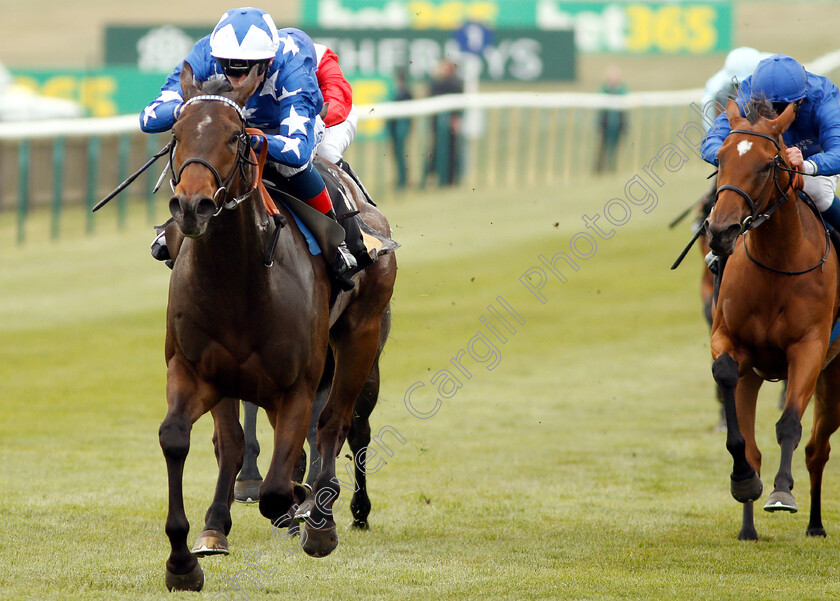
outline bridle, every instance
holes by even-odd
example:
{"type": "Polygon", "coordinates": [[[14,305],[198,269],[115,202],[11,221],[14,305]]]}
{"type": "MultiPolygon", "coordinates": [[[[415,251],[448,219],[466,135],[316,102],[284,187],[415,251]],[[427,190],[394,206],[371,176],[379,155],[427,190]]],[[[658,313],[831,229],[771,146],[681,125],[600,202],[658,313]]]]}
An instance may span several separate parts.
{"type": "MultiPolygon", "coordinates": [[[[741,129],[734,129],[729,132],[761,137],[771,141],[776,148],[777,152],[773,159],[771,171],[762,187],[758,197],[755,201],[747,192],[735,185],[725,184],[718,187],[715,194],[715,202],[722,191],[730,190],[740,195],[747,203],[751,210],[751,214],[742,221],[740,235],[756,228],[769,219],[781,206],[787,200],[794,181],[794,176],[790,178],[788,185],[784,188],[779,184],[778,177],[779,171],[786,171],[793,174],[802,173],[787,166],[781,155],[782,148],[777,139],[765,133],[741,129]],[[764,212],[760,212],[760,202],[768,189],[774,188],[778,195],[777,201],[764,212]]],[[[816,269],[825,263],[830,252],[830,234],[820,212],[813,205],[813,201],[806,196],[806,201],[820,218],[826,235],[826,250],[820,261],[812,267],[799,271],[791,271],[781,270],[765,265],[750,255],[746,245],[746,235],[742,239],[746,256],[753,262],[763,268],[772,272],[785,275],[799,275],[807,273],[816,269]]]]}
{"type": "Polygon", "coordinates": [[[762,187],[758,197],[755,201],[745,190],[735,185],[725,184],[718,187],[715,194],[715,202],[722,191],[730,190],[740,195],[747,203],[752,213],[742,221],[741,234],[757,227],[770,218],[788,198],[788,194],[793,182],[792,177],[786,189],[782,189],[778,181],[778,169],[797,172],[785,166],[781,154],[781,146],[775,138],[765,133],[741,129],[734,129],[729,133],[737,133],[761,137],[771,141],[777,149],[777,153],[774,157],[771,171],[762,187]],[[760,213],[760,202],[771,183],[779,194],[779,199],[766,212],[760,213]]]}
{"type": "Polygon", "coordinates": [[[203,158],[195,157],[190,158],[183,162],[176,173],[174,166],[174,160],[176,144],[173,133],[173,140],[170,146],[170,156],[169,160],[173,175],[169,183],[173,192],[181,180],[181,175],[186,166],[195,163],[201,164],[209,170],[214,177],[217,187],[212,200],[219,207],[213,216],[217,216],[225,209],[233,209],[252,196],[256,186],[249,186],[246,193],[228,200],[224,200],[238,171],[244,182],[248,176],[246,170],[248,166],[255,167],[257,163],[250,158],[251,150],[243,110],[237,103],[226,97],[218,95],[200,95],[189,99],[183,104],[181,111],[191,104],[201,101],[207,101],[220,102],[234,109],[240,119],[241,129],[238,135],[236,160],[227,177],[223,179],[216,168],[209,162],[203,158]],[[217,202],[221,199],[221,203],[217,202]]]}

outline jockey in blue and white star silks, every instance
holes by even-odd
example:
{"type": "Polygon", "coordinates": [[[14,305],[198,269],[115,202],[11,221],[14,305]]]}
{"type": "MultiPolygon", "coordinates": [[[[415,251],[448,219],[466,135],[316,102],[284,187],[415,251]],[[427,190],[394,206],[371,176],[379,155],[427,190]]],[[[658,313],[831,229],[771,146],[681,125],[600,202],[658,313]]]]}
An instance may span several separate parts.
{"type": "MultiPolygon", "coordinates": [[[[741,83],[737,100],[743,116],[745,104],[752,98],[765,98],[772,103],[778,114],[790,103],[795,103],[796,116],[790,127],[782,136],[787,148],[787,157],[793,167],[805,173],[803,191],[811,197],[828,224],[840,232],[840,200],[835,194],[840,172],[840,89],[827,78],[807,72],[802,65],[790,56],[777,54],[760,61],[753,74],[741,83]]],[[[725,112],[719,115],[707,133],[701,147],[701,154],[707,162],[717,166],[717,152],[731,129],[725,112]]]]}
{"type": "MultiPolygon", "coordinates": [[[[316,148],[323,135],[324,124],[319,115],[324,105],[316,74],[318,60],[313,42],[305,32],[293,28],[277,29],[270,15],[261,9],[245,7],[225,11],[212,33],[198,41],[185,59],[192,67],[195,79],[199,81],[227,78],[235,88],[244,81],[251,68],[258,68],[264,80],[243,108],[247,126],[261,128],[267,134],[269,164],[273,163],[292,193],[320,212],[335,217],[331,201],[323,180],[312,164],[316,148]]],[[[140,116],[140,125],[143,132],[154,133],[170,130],[177,119],[183,100],[180,84],[181,63],[165,81],[158,97],[146,106],[140,116]]],[[[342,259],[356,263],[348,252],[342,259]]],[[[266,169],[266,177],[270,177],[270,169],[266,169]]]]}

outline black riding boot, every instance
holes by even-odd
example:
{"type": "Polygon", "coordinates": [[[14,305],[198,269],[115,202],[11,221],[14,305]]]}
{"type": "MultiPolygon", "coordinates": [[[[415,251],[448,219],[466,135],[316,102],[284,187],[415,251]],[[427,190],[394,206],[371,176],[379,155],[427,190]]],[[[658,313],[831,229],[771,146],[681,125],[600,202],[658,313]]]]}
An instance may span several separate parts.
{"type": "MultiPolygon", "coordinates": [[[[345,275],[359,265],[354,256],[349,250],[345,241],[343,240],[336,249],[336,256],[330,268],[331,275],[338,285],[345,290],[352,290],[355,285],[354,281],[345,275]]],[[[338,222],[335,211],[332,209],[325,215],[338,222]]]]}

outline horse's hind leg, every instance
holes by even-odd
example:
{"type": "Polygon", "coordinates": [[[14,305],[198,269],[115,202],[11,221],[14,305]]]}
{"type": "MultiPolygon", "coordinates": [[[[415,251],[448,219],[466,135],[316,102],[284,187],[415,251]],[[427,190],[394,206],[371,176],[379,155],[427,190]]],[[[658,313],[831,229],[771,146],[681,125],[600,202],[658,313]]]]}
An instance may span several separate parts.
{"type": "Polygon", "coordinates": [[[814,420],[811,437],[806,447],[806,464],[810,475],[811,493],[811,506],[809,523],[806,532],[807,536],[826,536],[821,517],[821,490],[824,467],[829,457],[830,447],[829,438],[840,426],[840,361],[834,360],[822,374],[818,381],[814,409],[814,420]]]}
{"type": "Polygon", "coordinates": [[[378,400],[380,378],[379,376],[378,358],[356,402],[347,441],[354,459],[355,489],[350,505],[354,527],[365,530],[369,528],[367,519],[370,512],[371,506],[366,487],[367,450],[371,439],[371,431],[369,418],[378,400]]]}
{"type": "Polygon", "coordinates": [[[219,470],[218,479],[213,501],[205,516],[205,527],[196,540],[192,552],[199,556],[230,553],[227,538],[232,525],[230,510],[233,499],[234,480],[242,465],[244,438],[238,415],[238,399],[225,398],[211,410],[214,421],[214,429],[213,442],[219,470]]]}
{"type": "Polygon", "coordinates": [[[789,377],[786,392],[786,403],[781,416],[776,425],[777,440],[781,449],[780,466],[774,480],[774,489],[764,507],[765,511],[787,511],[793,513],[799,510],[796,501],[792,494],[793,485],[792,466],[793,454],[801,439],[801,417],[815,389],[825,350],[817,344],[799,345],[794,349],[789,349],[788,354],[789,365],[788,369],[789,377]]]}
{"type": "Polygon", "coordinates": [[[369,419],[378,401],[380,382],[379,360],[381,352],[389,335],[391,314],[389,307],[383,317],[380,335],[379,351],[371,371],[355,404],[348,440],[349,445],[354,458],[355,478],[356,484],[350,507],[353,518],[353,526],[365,530],[369,528],[368,517],[371,507],[366,485],[367,463],[367,451],[371,438],[371,431],[369,419]]]}
{"type": "Polygon", "coordinates": [[[317,446],[317,432],[319,417],[327,403],[335,372],[335,364],[332,351],[328,349],[323,374],[314,398],[312,414],[307,436],[309,451],[308,474],[306,478],[306,484],[310,490],[314,487],[316,479],[321,469],[322,459],[317,446]]]}
{"type": "Polygon", "coordinates": [[[235,488],[235,499],[240,502],[247,503],[256,503],[259,499],[259,489],[263,480],[258,468],[257,461],[260,451],[260,447],[256,433],[256,424],[258,409],[257,405],[243,401],[245,448],[244,453],[243,466],[236,479],[235,488]]]}

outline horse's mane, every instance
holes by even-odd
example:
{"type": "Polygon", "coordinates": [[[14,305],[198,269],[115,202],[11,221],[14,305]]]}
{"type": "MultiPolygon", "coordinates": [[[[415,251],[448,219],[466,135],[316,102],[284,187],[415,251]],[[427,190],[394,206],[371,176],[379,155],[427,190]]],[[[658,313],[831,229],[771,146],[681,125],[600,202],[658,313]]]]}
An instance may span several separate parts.
{"type": "Polygon", "coordinates": [[[759,118],[774,119],[779,116],[774,109],[771,102],[765,97],[762,95],[756,98],[751,98],[747,103],[744,110],[746,117],[753,126],[759,118]]]}
{"type": "Polygon", "coordinates": [[[210,94],[221,95],[224,93],[233,91],[233,85],[225,78],[217,78],[208,80],[200,84],[201,93],[210,94]]]}

